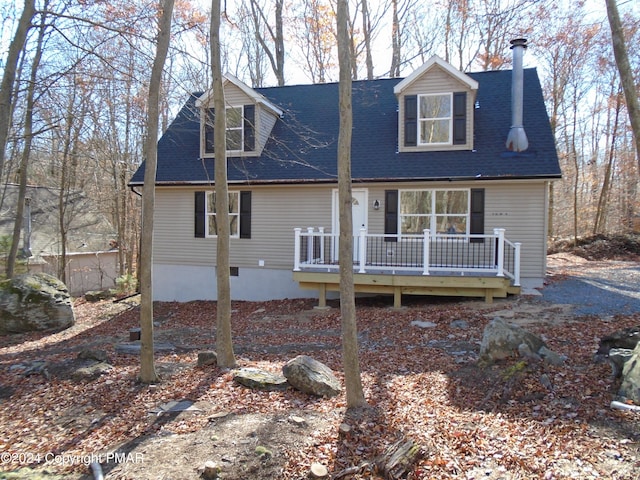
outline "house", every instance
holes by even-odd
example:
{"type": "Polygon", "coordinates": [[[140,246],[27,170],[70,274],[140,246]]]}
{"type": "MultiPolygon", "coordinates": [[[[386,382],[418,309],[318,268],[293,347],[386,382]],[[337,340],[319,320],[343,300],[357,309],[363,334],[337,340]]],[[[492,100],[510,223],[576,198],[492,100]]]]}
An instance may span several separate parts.
{"type": "MultiPolygon", "coordinates": [[[[514,42],[514,71],[463,73],[435,56],[406,78],[353,81],[352,158],[355,291],[393,294],[398,306],[402,294],[477,295],[488,299],[541,285],[545,274],[546,238],[549,183],[562,177],[536,69],[522,69],[523,41],[514,42]]],[[[327,291],[338,290],[337,251],[338,214],[337,197],[338,84],[302,85],[252,89],[231,75],[224,76],[227,128],[228,174],[232,239],[230,249],[232,298],[242,301],[318,296],[323,306],[327,291]]],[[[158,143],[153,273],[155,300],[171,301],[216,299],[215,257],[214,162],[212,92],[192,94],[158,143]]],[[[129,182],[134,191],[142,190],[144,163],[129,182]]]]}
{"type": "MultiPolygon", "coordinates": [[[[65,257],[66,267],[66,277],[65,282],[72,295],[81,295],[90,290],[99,290],[114,287],[118,271],[118,251],[110,246],[109,242],[116,238],[112,224],[102,214],[96,213],[95,203],[83,192],[75,191],[66,195],[65,199],[68,218],[66,225],[67,248],[65,257]]],[[[31,272],[44,272],[57,277],[62,256],[59,214],[60,189],[36,185],[27,185],[26,191],[21,235],[18,254],[21,264],[16,271],[21,274],[24,269],[31,272]]],[[[2,255],[7,256],[10,250],[19,198],[19,186],[15,184],[3,184],[3,207],[0,213],[0,248],[2,255]]]]}

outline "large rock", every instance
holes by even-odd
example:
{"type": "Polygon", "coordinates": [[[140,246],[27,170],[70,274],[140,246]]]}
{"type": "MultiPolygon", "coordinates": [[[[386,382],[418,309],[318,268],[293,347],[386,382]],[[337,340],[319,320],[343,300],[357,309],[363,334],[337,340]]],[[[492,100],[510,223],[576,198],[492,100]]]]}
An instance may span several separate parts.
{"type": "Polygon", "coordinates": [[[509,324],[500,318],[496,317],[485,327],[480,349],[480,354],[479,358],[481,362],[490,363],[512,357],[517,356],[519,351],[524,349],[520,345],[525,344],[531,352],[538,353],[542,347],[546,347],[542,339],[517,325],[509,324]]]}
{"type": "Polygon", "coordinates": [[[630,400],[637,405],[640,405],[640,342],[636,346],[630,359],[624,363],[622,374],[622,380],[618,395],[626,400],[630,400]]]}
{"type": "Polygon", "coordinates": [[[333,397],[339,394],[341,390],[340,383],[331,370],[325,365],[306,355],[301,355],[286,363],[283,367],[283,374],[291,386],[303,392],[319,396],[333,397]]]}
{"type": "Polygon", "coordinates": [[[70,327],[75,323],[75,317],[69,292],[64,283],[52,276],[42,273],[22,275],[9,280],[0,282],[0,334],[15,333],[20,333],[53,329],[58,330],[70,327]]]}
{"type": "Polygon", "coordinates": [[[233,372],[233,380],[240,384],[250,388],[269,391],[280,390],[286,390],[289,386],[285,377],[281,375],[277,375],[266,371],[255,368],[242,368],[233,372]]]}
{"type": "Polygon", "coordinates": [[[611,349],[628,349],[633,350],[640,341],[640,326],[634,326],[614,332],[601,338],[597,355],[608,355],[611,349]]]}

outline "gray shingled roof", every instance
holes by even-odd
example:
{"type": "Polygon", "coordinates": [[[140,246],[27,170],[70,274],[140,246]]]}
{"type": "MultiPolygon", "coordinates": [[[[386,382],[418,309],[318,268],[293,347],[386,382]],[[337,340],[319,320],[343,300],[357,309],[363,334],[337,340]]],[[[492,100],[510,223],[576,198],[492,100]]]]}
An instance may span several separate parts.
{"type": "MultiPolygon", "coordinates": [[[[475,116],[474,151],[451,151],[398,153],[398,104],[392,88],[402,79],[387,79],[353,82],[352,178],[356,181],[450,180],[517,178],[560,178],[561,172],[536,69],[524,69],[524,125],[529,141],[529,150],[519,154],[506,151],[505,142],[511,123],[511,71],[480,72],[467,74],[479,83],[475,116]]],[[[229,158],[228,177],[230,183],[290,183],[335,181],[338,131],[338,83],[254,89],[284,111],[260,157],[229,158]]],[[[213,159],[199,159],[199,115],[194,103],[199,95],[193,93],[160,140],[158,146],[157,184],[191,184],[208,183],[214,180],[213,159]]],[[[129,182],[132,186],[143,184],[144,162],[129,182]]]]}

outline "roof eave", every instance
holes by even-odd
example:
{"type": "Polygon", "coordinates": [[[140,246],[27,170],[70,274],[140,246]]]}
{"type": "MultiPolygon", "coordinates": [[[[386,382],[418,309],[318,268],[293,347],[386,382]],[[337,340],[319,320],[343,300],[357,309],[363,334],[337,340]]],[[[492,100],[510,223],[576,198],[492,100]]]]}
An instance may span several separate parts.
{"type": "MultiPolygon", "coordinates": [[[[231,74],[225,72],[224,77],[224,83],[231,83],[237,87],[257,104],[263,105],[266,108],[271,111],[279,117],[283,115],[284,111],[272,103],[265,97],[231,74]]],[[[209,89],[196,99],[196,107],[200,108],[204,105],[208,104],[213,96],[213,90],[209,89]]]]}

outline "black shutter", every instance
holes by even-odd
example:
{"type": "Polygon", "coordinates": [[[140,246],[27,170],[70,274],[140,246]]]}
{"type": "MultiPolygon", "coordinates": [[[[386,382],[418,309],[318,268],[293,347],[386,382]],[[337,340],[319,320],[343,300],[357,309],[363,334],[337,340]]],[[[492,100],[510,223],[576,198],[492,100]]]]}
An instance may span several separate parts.
{"type": "Polygon", "coordinates": [[[409,95],[404,97],[404,146],[417,146],[417,117],[418,119],[417,110],[417,95],[409,95]]]}
{"type": "Polygon", "coordinates": [[[244,105],[244,151],[255,151],[255,105],[244,105]]]}
{"type": "Polygon", "coordinates": [[[251,238],[251,191],[241,191],[240,194],[240,238],[251,238]]]}
{"type": "MultiPolygon", "coordinates": [[[[484,234],[484,225],[485,195],[485,191],[482,187],[478,189],[471,189],[470,216],[470,234],[484,234]]],[[[485,239],[481,238],[471,238],[471,243],[483,243],[485,239]]]]}
{"type": "Polygon", "coordinates": [[[204,131],[205,153],[214,153],[214,108],[205,109],[205,122],[204,131]]]}
{"type": "Polygon", "coordinates": [[[202,191],[196,191],[195,194],[195,237],[200,238],[204,238],[206,229],[205,230],[206,218],[206,192],[202,191]]]}
{"type": "Polygon", "coordinates": [[[397,242],[397,238],[396,236],[398,232],[398,190],[385,190],[385,210],[384,231],[385,235],[395,235],[388,237],[385,236],[385,242],[397,242]]]}
{"type": "Polygon", "coordinates": [[[466,92],[457,92],[453,94],[453,145],[466,144],[466,125],[467,121],[466,116],[466,103],[467,96],[466,92]]]}

